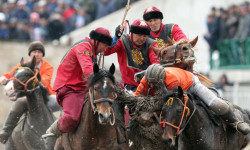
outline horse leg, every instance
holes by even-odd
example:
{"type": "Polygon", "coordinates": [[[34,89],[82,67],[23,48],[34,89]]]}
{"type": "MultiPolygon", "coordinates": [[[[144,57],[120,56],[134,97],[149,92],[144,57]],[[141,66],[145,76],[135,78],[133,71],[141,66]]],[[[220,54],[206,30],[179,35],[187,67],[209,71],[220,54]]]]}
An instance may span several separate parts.
{"type": "Polygon", "coordinates": [[[11,136],[10,136],[5,145],[5,150],[17,150],[13,140],[11,136]]]}
{"type": "Polygon", "coordinates": [[[122,104],[115,101],[113,105],[112,106],[113,109],[115,114],[115,126],[117,138],[117,143],[120,144],[127,142],[126,141],[126,136],[125,138],[126,134],[125,127],[124,112],[124,105],[122,105],[122,104]]]}
{"type": "Polygon", "coordinates": [[[55,150],[65,150],[62,143],[62,136],[60,136],[57,140],[55,146],[55,150]]]}

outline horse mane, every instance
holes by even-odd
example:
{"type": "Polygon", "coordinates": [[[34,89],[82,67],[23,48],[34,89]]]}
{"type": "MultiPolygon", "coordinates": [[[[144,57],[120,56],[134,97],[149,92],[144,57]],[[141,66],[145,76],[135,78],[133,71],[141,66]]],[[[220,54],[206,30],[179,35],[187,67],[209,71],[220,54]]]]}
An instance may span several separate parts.
{"type": "Polygon", "coordinates": [[[204,75],[200,74],[201,73],[195,72],[193,71],[192,73],[197,76],[202,83],[206,86],[209,87],[214,86],[214,82],[210,79],[204,75]]]}
{"type": "Polygon", "coordinates": [[[110,78],[113,83],[115,83],[115,78],[109,71],[102,69],[101,69],[96,73],[91,76],[93,77],[90,77],[89,87],[91,87],[99,80],[104,77],[106,77],[110,78]]]}
{"type": "Polygon", "coordinates": [[[43,99],[45,104],[47,104],[48,100],[49,101],[48,95],[48,91],[40,82],[39,85],[40,90],[41,88],[43,99]]]}

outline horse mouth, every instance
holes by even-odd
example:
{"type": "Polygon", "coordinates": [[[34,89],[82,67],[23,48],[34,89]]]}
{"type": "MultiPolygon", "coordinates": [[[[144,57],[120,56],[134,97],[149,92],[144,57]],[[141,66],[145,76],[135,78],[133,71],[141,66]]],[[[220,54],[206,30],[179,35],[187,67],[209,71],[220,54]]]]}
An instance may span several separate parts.
{"type": "Polygon", "coordinates": [[[15,91],[14,93],[12,93],[9,95],[8,96],[10,100],[15,101],[17,99],[15,91]]]}
{"type": "Polygon", "coordinates": [[[108,124],[111,118],[111,115],[106,114],[108,113],[103,114],[99,113],[98,117],[99,116],[98,118],[99,122],[101,125],[105,125],[108,124]]]}

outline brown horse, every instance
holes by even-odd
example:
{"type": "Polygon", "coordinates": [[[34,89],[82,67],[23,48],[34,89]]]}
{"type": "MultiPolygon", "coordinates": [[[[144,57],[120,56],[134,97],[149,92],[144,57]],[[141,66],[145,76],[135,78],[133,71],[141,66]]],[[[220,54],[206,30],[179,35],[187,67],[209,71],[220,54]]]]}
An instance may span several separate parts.
{"type": "Polygon", "coordinates": [[[90,83],[89,89],[89,93],[87,96],[87,101],[84,106],[82,112],[80,123],[78,127],[74,133],[68,134],[70,133],[65,133],[60,137],[58,139],[56,144],[55,149],[76,150],[100,150],[115,150],[120,148],[117,143],[115,126],[113,126],[115,122],[115,116],[112,107],[111,107],[117,95],[114,92],[114,88],[115,80],[113,75],[115,71],[115,67],[113,63],[108,71],[99,68],[96,63],[94,66],[94,75],[90,83]]]}
{"type": "MultiPolygon", "coordinates": [[[[195,95],[192,99],[192,96],[184,98],[182,89],[179,87],[168,99],[163,106],[161,115],[160,119],[161,126],[165,129],[162,135],[162,139],[169,145],[174,146],[178,145],[178,150],[195,150],[193,149],[202,150],[239,150],[245,146],[246,138],[243,134],[228,126],[222,121],[218,120],[217,124],[213,123],[201,101],[195,95]]],[[[235,106],[235,111],[245,120],[243,121],[249,122],[247,114],[239,107],[235,106]]]]}
{"type": "Polygon", "coordinates": [[[203,75],[194,71],[193,66],[196,61],[196,59],[194,53],[195,45],[197,44],[198,40],[198,36],[192,40],[183,40],[176,42],[175,41],[168,38],[168,42],[162,49],[158,55],[159,56],[161,65],[166,66],[173,67],[177,67],[191,72],[195,74],[200,80],[204,85],[209,86],[213,85],[211,80],[206,77],[203,75]]]}

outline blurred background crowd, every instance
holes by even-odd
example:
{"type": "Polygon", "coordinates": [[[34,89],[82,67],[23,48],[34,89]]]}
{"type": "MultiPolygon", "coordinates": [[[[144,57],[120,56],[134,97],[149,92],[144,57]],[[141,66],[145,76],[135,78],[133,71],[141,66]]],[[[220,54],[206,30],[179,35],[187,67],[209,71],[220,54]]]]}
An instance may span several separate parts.
{"type": "MultiPolygon", "coordinates": [[[[111,13],[117,10],[126,6],[127,2],[126,0],[0,0],[0,40],[26,40],[31,41],[38,40],[43,42],[46,41],[52,41],[59,38],[63,35],[82,27],[93,21],[111,13]]],[[[131,4],[132,3],[139,0],[131,0],[131,4]]]]}
{"type": "Polygon", "coordinates": [[[212,7],[210,12],[206,19],[207,29],[208,32],[203,36],[208,43],[210,48],[210,54],[212,55],[214,51],[218,50],[220,57],[220,66],[229,65],[250,64],[250,39],[248,39],[250,36],[250,2],[246,2],[239,4],[232,5],[227,8],[219,7],[221,8],[212,7]]]}

